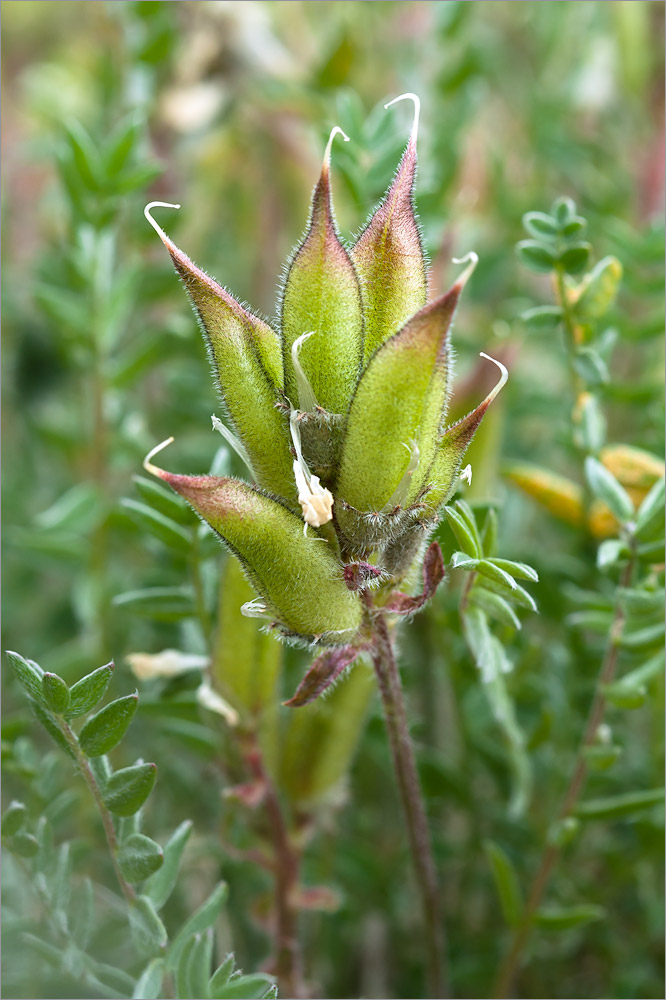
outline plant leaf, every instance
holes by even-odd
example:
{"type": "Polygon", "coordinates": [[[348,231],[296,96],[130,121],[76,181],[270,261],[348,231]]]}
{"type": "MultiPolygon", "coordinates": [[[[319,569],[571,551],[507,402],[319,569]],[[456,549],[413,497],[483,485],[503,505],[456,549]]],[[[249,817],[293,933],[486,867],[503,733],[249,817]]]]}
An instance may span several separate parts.
{"type": "Polygon", "coordinates": [[[138,833],[133,833],[123,842],[118,855],[118,863],[125,879],[131,883],[137,883],[143,881],[155,872],[162,866],[164,858],[160,845],[145,835],[138,833]]]}
{"type": "Polygon", "coordinates": [[[138,693],[135,693],[116,700],[110,703],[86,721],[79,735],[79,744],[84,754],[88,757],[102,756],[111,750],[124,736],[136,711],[138,702],[138,693]]]}
{"type": "Polygon", "coordinates": [[[74,718],[88,713],[102,698],[109,684],[115,667],[115,663],[111,662],[98,668],[75,683],[70,689],[70,700],[66,715],[68,719],[74,718]]]}
{"type": "Polygon", "coordinates": [[[343,645],[326,651],[316,658],[305,674],[294,695],[288,701],[282,702],[285,706],[294,708],[306,705],[313,701],[329,687],[360,654],[361,648],[343,645]]]}
{"type": "Polygon", "coordinates": [[[150,898],[156,910],[160,910],[168,900],[176,884],[183,853],[193,828],[191,820],[186,820],[178,826],[164,848],[164,863],[158,871],[151,876],[144,887],[144,894],[150,898]]]}
{"type": "Polygon", "coordinates": [[[154,786],[157,773],[157,766],[153,763],[142,763],[115,771],[106,782],[103,792],[103,797],[106,807],[113,813],[120,816],[130,816],[137,812],[148,798],[154,786]]]}

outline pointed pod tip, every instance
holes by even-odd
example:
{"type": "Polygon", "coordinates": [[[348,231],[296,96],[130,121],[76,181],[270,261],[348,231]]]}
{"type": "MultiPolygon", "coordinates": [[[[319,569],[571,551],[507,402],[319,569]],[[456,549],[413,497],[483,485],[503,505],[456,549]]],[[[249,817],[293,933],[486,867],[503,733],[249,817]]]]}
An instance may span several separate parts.
{"type": "Polygon", "coordinates": [[[342,136],[345,142],[351,141],[342,128],[338,126],[334,126],[331,131],[326,145],[323,159],[322,170],[323,173],[327,173],[330,166],[330,158],[332,145],[335,138],[338,134],[342,136]]]}
{"type": "Polygon", "coordinates": [[[163,441],[152,449],[149,452],[144,459],[143,463],[143,469],[159,478],[164,478],[165,474],[163,470],[153,464],[151,460],[157,454],[163,450],[174,441],[174,437],[172,436],[163,441]]]}
{"type": "Polygon", "coordinates": [[[152,216],[151,212],[154,208],[161,207],[176,209],[180,209],[182,205],[157,201],[152,201],[144,207],[144,215],[146,219],[156,232],[164,244],[171,244],[172,242],[163,230],[152,216]]]}
{"type": "Polygon", "coordinates": [[[414,116],[410,140],[410,144],[415,147],[417,139],[421,105],[420,98],[415,94],[411,92],[407,92],[395,98],[383,106],[386,110],[397,103],[406,99],[413,101],[414,105],[414,116]]]}

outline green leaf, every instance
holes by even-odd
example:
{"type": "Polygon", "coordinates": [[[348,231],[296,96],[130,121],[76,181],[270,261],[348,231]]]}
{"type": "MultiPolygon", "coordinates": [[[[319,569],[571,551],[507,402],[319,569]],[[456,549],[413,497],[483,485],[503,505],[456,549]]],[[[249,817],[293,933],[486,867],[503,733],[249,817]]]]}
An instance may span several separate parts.
{"type": "Polygon", "coordinates": [[[635,588],[619,588],[617,595],[622,607],[628,615],[639,617],[649,615],[662,614],[666,596],[663,587],[655,590],[650,590],[635,588]]]}
{"type": "Polygon", "coordinates": [[[555,219],[557,223],[561,228],[567,225],[572,219],[576,218],[576,206],[574,201],[568,196],[561,196],[552,203],[550,213],[555,219]]]}
{"type": "Polygon", "coordinates": [[[526,579],[537,583],[539,579],[537,571],[527,564],[510,560],[499,558],[492,558],[490,561],[496,566],[503,570],[512,576],[521,579],[526,579]]]}
{"type": "Polygon", "coordinates": [[[158,870],[163,864],[164,857],[160,845],[145,835],[138,833],[134,833],[127,838],[122,845],[118,855],[118,862],[123,875],[131,884],[141,882],[158,870]]]}
{"type": "Polygon", "coordinates": [[[222,997],[226,1000],[259,1000],[266,995],[266,991],[273,985],[273,979],[266,975],[260,973],[256,973],[239,977],[230,981],[222,993],[217,995],[217,997],[222,997]]]}
{"type": "Polygon", "coordinates": [[[69,706],[70,700],[70,694],[69,689],[65,681],[55,673],[45,672],[42,678],[42,686],[44,699],[50,710],[57,714],[64,714],[69,706]]]}
{"type": "Polygon", "coordinates": [[[567,816],[554,822],[549,829],[547,838],[548,844],[559,849],[563,848],[573,841],[580,830],[581,826],[580,820],[573,816],[567,816]]]}
{"type": "Polygon", "coordinates": [[[614,819],[629,816],[661,803],[664,801],[664,788],[656,788],[648,790],[635,792],[604,798],[588,800],[578,805],[576,809],[576,815],[582,820],[595,820],[614,819]]]}
{"type": "Polygon", "coordinates": [[[86,877],[76,892],[71,910],[72,914],[72,936],[83,950],[87,949],[95,930],[95,920],[94,891],[91,879],[86,877]]]}
{"type": "Polygon", "coordinates": [[[564,908],[549,907],[540,909],[536,915],[536,923],[544,930],[556,931],[565,930],[605,918],[606,912],[603,907],[592,904],[580,904],[580,905],[564,908]]]}
{"type": "Polygon", "coordinates": [[[189,956],[187,976],[190,989],[188,996],[208,1000],[208,987],[213,949],[213,932],[211,928],[202,934],[194,936],[195,943],[189,956]]]}
{"type": "Polygon", "coordinates": [[[605,686],[603,690],[606,698],[613,704],[620,708],[636,708],[643,704],[646,696],[646,686],[653,678],[663,676],[664,666],[664,658],[663,653],[659,652],[635,669],[629,672],[613,684],[605,686]]]}
{"type": "Polygon", "coordinates": [[[606,503],[618,520],[623,523],[631,520],[634,516],[634,506],[626,491],[608,469],[592,456],[588,456],[585,461],[585,471],[588,482],[592,491],[596,497],[606,503]]]}
{"type": "Polygon", "coordinates": [[[461,548],[463,553],[472,559],[477,560],[482,557],[482,550],[468,524],[466,520],[459,511],[452,507],[448,506],[443,508],[443,513],[454,534],[457,541],[461,548]]]}
{"type": "Polygon", "coordinates": [[[71,120],[64,127],[64,131],[72,158],[81,181],[91,191],[98,191],[101,185],[102,177],[101,163],[97,147],[89,134],[77,120],[71,120]]]}
{"type": "Polygon", "coordinates": [[[7,651],[6,655],[17,679],[29,696],[36,702],[43,705],[45,702],[42,684],[43,672],[40,666],[33,661],[27,660],[19,654],[11,651],[7,651]]]}
{"type": "Polygon", "coordinates": [[[362,608],[358,595],[347,588],[342,577],[339,561],[329,546],[311,531],[304,535],[302,520],[280,503],[246,484],[234,479],[209,476],[192,477],[175,475],[161,471],[160,476],[183,496],[225,541],[240,560],[250,580],[267,606],[267,614],[272,615],[288,630],[303,636],[320,636],[334,631],[337,642],[343,642],[346,634],[354,635],[362,620],[362,608]]]}
{"type": "Polygon", "coordinates": [[[470,601],[499,621],[517,630],[521,630],[521,623],[514,611],[506,600],[500,596],[489,591],[477,584],[472,589],[470,593],[470,601]]]}
{"type": "Polygon", "coordinates": [[[186,922],[178,933],[173,942],[169,954],[169,967],[173,970],[176,966],[185,943],[195,934],[202,933],[214,925],[228,898],[228,887],[226,882],[220,882],[202,905],[186,922]]]}
{"type": "Polygon", "coordinates": [[[484,560],[479,561],[477,567],[477,572],[485,577],[490,579],[499,584],[507,587],[511,590],[515,590],[517,585],[511,574],[506,571],[496,564],[494,560],[484,560]]]}
{"type": "Polygon", "coordinates": [[[636,517],[635,537],[640,541],[652,541],[663,537],[664,525],[664,510],[665,488],[664,476],[653,485],[639,506],[636,517]]]}
{"type": "Polygon", "coordinates": [[[470,572],[476,570],[479,563],[479,559],[473,559],[463,552],[453,552],[450,563],[451,567],[455,569],[461,569],[470,572]]]}
{"type": "Polygon", "coordinates": [[[144,126],[138,115],[133,115],[127,122],[123,123],[114,136],[111,136],[105,150],[105,165],[107,177],[112,178],[124,168],[140,142],[144,126]]]}
{"type": "Polygon", "coordinates": [[[134,613],[161,621],[173,621],[194,616],[196,612],[193,593],[190,587],[152,587],[128,591],[113,597],[113,605],[124,608],[134,613]]]}
{"type": "Polygon", "coordinates": [[[484,552],[474,513],[471,507],[463,500],[455,500],[454,508],[465,521],[475,540],[475,543],[480,552],[484,552]]]}
{"type": "Polygon", "coordinates": [[[363,354],[363,316],[359,280],[349,255],[338,236],[331,206],[329,152],[328,146],[320,178],[314,190],[306,234],[293,257],[287,273],[282,301],[281,320],[286,395],[299,410],[314,410],[315,403],[332,413],[345,414],[359,375],[363,354]],[[306,342],[301,343],[298,361],[310,388],[301,380],[292,355],[293,346],[302,334],[313,333],[306,342]]]}
{"type": "Polygon", "coordinates": [[[151,954],[161,953],[165,951],[168,941],[167,931],[159,917],[150,899],[143,895],[139,895],[129,909],[130,921],[133,932],[133,938],[139,952],[151,954]]]}
{"type": "Polygon", "coordinates": [[[84,754],[88,757],[102,756],[110,751],[124,736],[136,711],[138,702],[138,692],[118,699],[110,703],[86,721],[79,735],[79,744],[84,754]]]}
{"type": "Polygon", "coordinates": [[[534,271],[540,273],[544,273],[551,272],[555,267],[557,259],[555,252],[539,242],[532,240],[524,240],[517,244],[516,250],[521,261],[525,266],[534,271]]]}
{"type": "Polygon", "coordinates": [[[510,927],[516,927],[522,918],[523,904],[518,878],[512,863],[507,855],[499,845],[488,839],[483,842],[484,850],[490,864],[493,877],[500,901],[504,917],[510,927]]]}
{"type": "Polygon", "coordinates": [[[550,329],[558,325],[562,320],[563,312],[559,306],[540,306],[527,310],[522,313],[520,317],[527,326],[533,329],[550,329]]]}
{"type": "Polygon", "coordinates": [[[587,227],[587,223],[585,219],[579,216],[575,216],[561,226],[561,232],[564,237],[568,237],[582,233],[587,227]]]}
{"type": "Polygon", "coordinates": [[[583,280],[573,308],[576,316],[586,320],[602,318],[612,305],[617,294],[622,275],[622,265],[618,259],[610,255],[601,259],[583,280]]]}
{"type": "Polygon", "coordinates": [[[646,650],[654,646],[663,644],[665,623],[661,621],[656,624],[639,629],[630,631],[624,630],[617,643],[622,649],[641,650],[646,650]]]}
{"type": "Polygon", "coordinates": [[[556,221],[550,216],[541,212],[533,211],[524,214],[522,218],[522,224],[529,234],[537,239],[544,237],[553,237],[558,235],[559,231],[559,227],[556,221]]]}
{"type": "Polygon", "coordinates": [[[604,569],[608,567],[613,566],[620,561],[630,557],[630,551],[625,543],[620,539],[607,539],[600,544],[597,553],[597,565],[599,569],[604,569]]]}
{"type": "Polygon", "coordinates": [[[70,852],[70,846],[67,842],[62,844],[57,854],[55,869],[51,883],[51,900],[54,910],[66,913],[71,896],[73,864],[70,852]]]}
{"type": "Polygon", "coordinates": [[[580,415],[579,422],[580,437],[583,448],[586,452],[597,453],[602,447],[606,439],[607,425],[598,397],[586,392],[581,398],[583,401],[579,411],[580,415]]]}
{"type": "Polygon", "coordinates": [[[588,386],[595,387],[606,384],[611,380],[607,365],[600,355],[593,348],[582,346],[577,348],[573,358],[573,366],[576,372],[588,386]]]}
{"type": "Polygon", "coordinates": [[[611,744],[598,744],[584,747],[582,752],[585,760],[588,766],[591,770],[602,771],[608,770],[619,758],[622,753],[622,747],[611,744]]]}
{"type": "Polygon", "coordinates": [[[192,534],[174,521],[159,511],[135,500],[125,498],[120,501],[120,506],[127,512],[131,519],[141,527],[155,535],[165,544],[177,551],[187,554],[191,552],[193,543],[192,534]]]}
{"type": "Polygon", "coordinates": [[[115,667],[115,663],[111,662],[98,668],[82,678],[70,688],[70,700],[66,715],[69,720],[88,713],[102,698],[109,684],[115,667]]]}
{"type": "Polygon", "coordinates": [[[27,817],[27,809],[24,803],[16,800],[13,800],[2,815],[1,828],[3,837],[10,837],[17,833],[25,824],[27,817]]]}
{"type": "Polygon", "coordinates": [[[566,272],[570,274],[579,274],[584,270],[588,262],[592,246],[588,243],[580,242],[572,244],[560,254],[558,261],[558,265],[566,272]]]}
{"type": "Polygon", "coordinates": [[[107,781],[103,791],[104,802],[109,811],[120,816],[130,816],[137,812],[148,798],[154,786],[158,767],[153,763],[141,763],[114,772],[107,781]]]}
{"type": "Polygon", "coordinates": [[[185,847],[192,831],[192,823],[189,819],[178,826],[164,848],[164,862],[160,869],[147,881],[144,887],[144,894],[150,898],[158,911],[165,905],[175,887],[182,857],[185,847]]]}
{"type": "Polygon", "coordinates": [[[137,981],[132,996],[132,1000],[159,1000],[162,996],[162,987],[164,976],[164,963],[163,959],[157,958],[151,961],[146,967],[137,981]]]}
{"type": "Polygon", "coordinates": [[[402,327],[410,317],[419,311],[427,302],[427,278],[425,260],[412,201],[416,168],[416,133],[410,139],[394,179],[385,196],[352,248],[351,255],[360,279],[365,325],[365,360],[369,358],[375,350],[402,327]]]}
{"type": "Polygon", "coordinates": [[[8,844],[10,850],[21,857],[31,859],[37,855],[39,848],[39,844],[37,840],[33,835],[19,829],[19,831],[9,839],[8,844]]]}
{"type": "Polygon", "coordinates": [[[196,946],[197,941],[197,937],[193,935],[184,943],[181,949],[174,969],[175,973],[176,996],[181,1000],[190,1000],[195,997],[195,993],[192,991],[189,976],[189,972],[190,958],[196,946]]]}
{"type": "Polygon", "coordinates": [[[213,974],[209,982],[208,989],[209,996],[213,998],[218,998],[224,996],[223,992],[227,985],[230,977],[234,969],[235,958],[233,953],[228,953],[224,961],[213,974]]]}

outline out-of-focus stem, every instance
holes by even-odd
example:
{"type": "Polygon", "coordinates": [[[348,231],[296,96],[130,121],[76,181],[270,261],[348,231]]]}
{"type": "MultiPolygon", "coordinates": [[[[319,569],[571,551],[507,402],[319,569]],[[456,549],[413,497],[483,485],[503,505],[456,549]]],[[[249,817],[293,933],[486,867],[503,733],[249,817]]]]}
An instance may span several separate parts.
{"type": "MultiPolygon", "coordinates": [[[[586,749],[595,743],[599,727],[603,721],[606,705],[604,689],[614,679],[619,652],[619,642],[624,624],[624,612],[618,599],[616,603],[606,651],[597,680],[592,704],[574,767],[557,819],[561,821],[572,815],[584,786],[587,775],[586,749]]],[[[515,932],[510,949],[499,971],[493,993],[493,998],[505,998],[513,995],[514,983],[522,964],[524,952],[531,934],[534,918],[549,882],[550,876],[559,858],[561,848],[554,844],[549,844],[544,849],[531,886],[522,920],[515,932]]],[[[622,590],[630,585],[634,564],[632,558],[624,568],[619,585],[622,590]]]]}
{"type": "Polygon", "coordinates": [[[445,938],[440,910],[436,870],[433,860],[427,821],[407,720],[405,703],[399,671],[385,617],[379,608],[371,608],[371,616],[374,626],[374,640],[371,653],[381,695],[396,777],[406,823],[411,854],[420,892],[424,919],[428,962],[428,996],[438,998],[449,997],[445,938]]]}
{"type": "Polygon", "coordinates": [[[264,803],[270,828],[275,856],[275,969],[281,996],[299,1000],[306,996],[302,972],[302,961],[298,931],[298,910],[296,899],[298,886],[300,859],[298,853],[291,843],[280,800],[273,784],[263,765],[263,755],[253,734],[250,738],[246,759],[255,779],[263,784],[265,791],[264,803]]]}

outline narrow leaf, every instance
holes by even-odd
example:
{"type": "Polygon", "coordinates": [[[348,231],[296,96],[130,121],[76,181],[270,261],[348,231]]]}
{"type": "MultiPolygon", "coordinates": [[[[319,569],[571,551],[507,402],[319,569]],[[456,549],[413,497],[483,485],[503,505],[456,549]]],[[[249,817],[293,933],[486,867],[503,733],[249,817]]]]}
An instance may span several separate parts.
{"type": "Polygon", "coordinates": [[[152,960],[146,967],[136,983],[132,997],[132,1000],[158,1000],[162,995],[162,987],[164,975],[164,961],[158,958],[152,960]]]}
{"type": "Polygon", "coordinates": [[[602,919],[607,915],[603,907],[592,904],[580,904],[580,905],[564,908],[549,907],[540,909],[536,915],[536,922],[544,930],[556,931],[569,929],[602,919]]]}
{"type": "Polygon", "coordinates": [[[626,491],[608,469],[592,456],[588,456],[585,461],[585,470],[587,479],[591,489],[596,497],[606,503],[612,512],[621,523],[631,520],[634,516],[634,506],[626,491]]]}
{"type": "Polygon", "coordinates": [[[635,792],[604,798],[588,800],[580,804],[576,810],[576,815],[583,820],[623,818],[664,802],[664,788],[656,788],[648,790],[635,792]]]}
{"type": "Polygon", "coordinates": [[[121,507],[136,524],[158,537],[165,545],[182,553],[189,554],[192,548],[192,534],[160,511],[132,499],[124,498],[120,502],[121,507]]]}
{"type": "Polygon", "coordinates": [[[70,690],[70,701],[66,714],[69,719],[86,714],[101,700],[109,684],[115,667],[114,663],[110,662],[87,675],[73,685],[70,690]]]}
{"type": "Polygon", "coordinates": [[[50,710],[57,714],[64,714],[69,706],[70,700],[70,694],[68,686],[63,679],[54,673],[46,672],[42,678],[42,686],[44,699],[50,710]]]}
{"type": "Polygon", "coordinates": [[[116,771],[112,774],[106,783],[103,793],[104,802],[108,809],[113,813],[120,816],[130,816],[137,812],[148,798],[155,784],[157,768],[154,763],[139,764],[116,771]]]}
{"type": "Polygon", "coordinates": [[[491,840],[485,840],[483,846],[490,865],[505,919],[511,928],[517,926],[521,918],[523,905],[518,878],[512,863],[507,855],[501,847],[491,840]]]}
{"type": "Polygon", "coordinates": [[[164,858],[160,845],[145,835],[138,833],[134,833],[127,838],[122,845],[118,855],[118,862],[124,877],[131,883],[138,883],[149,877],[162,866],[164,858]]]}
{"type": "Polygon", "coordinates": [[[473,560],[477,560],[482,557],[482,552],[473,533],[470,529],[466,521],[459,512],[454,508],[447,506],[443,508],[443,513],[455,536],[455,537],[463,552],[473,560]]]}
{"type": "Polygon", "coordinates": [[[228,887],[226,882],[220,882],[202,905],[185,923],[173,941],[169,954],[169,967],[174,969],[179,961],[180,954],[186,942],[195,934],[201,933],[213,927],[228,898],[228,887]]]}
{"type": "Polygon", "coordinates": [[[45,702],[42,684],[43,672],[40,666],[33,661],[27,660],[19,654],[11,651],[7,651],[6,655],[16,677],[21,685],[30,697],[36,702],[43,705],[45,702]]]}
{"type": "Polygon", "coordinates": [[[138,702],[138,692],[115,700],[86,721],[79,735],[79,742],[81,749],[86,756],[91,757],[102,756],[111,750],[124,736],[136,711],[138,702]]]}
{"type": "Polygon", "coordinates": [[[130,908],[130,921],[133,933],[133,938],[137,946],[139,953],[146,953],[154,955],[165,951],[168,941],[167,932],[150,899],[143,895],[139,895],[130,908]]]}
{"type": "Polygon", "coordinates": [[[175,830],[164,849],[164,862],[160,869],[147,881],[144,887],[144,894],[150,898],[156,910],[160,910],[165,904],[171,895],[176,884],[184,850],[191,833],[193,824],[190,820],[186,820],[175,830]]]}

